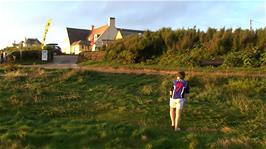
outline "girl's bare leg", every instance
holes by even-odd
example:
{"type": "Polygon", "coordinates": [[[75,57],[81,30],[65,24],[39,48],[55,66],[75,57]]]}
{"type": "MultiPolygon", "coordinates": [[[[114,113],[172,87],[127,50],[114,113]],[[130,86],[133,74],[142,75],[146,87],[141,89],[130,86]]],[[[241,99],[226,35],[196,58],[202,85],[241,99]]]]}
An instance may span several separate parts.
{"type": "Polygon", "coordinates": [[[176,108],[170,108],[170,112],[171,124],[173,126],[175,126],[176,110],[176,108]]]}
{"type": "Polygon", "coordinates": [[[181,130],[180,129],[178,126],[179,126],[179,122],[181,115],[181,110],[180,109],[176,109],[175,120],[175,131],[181,130]]]}

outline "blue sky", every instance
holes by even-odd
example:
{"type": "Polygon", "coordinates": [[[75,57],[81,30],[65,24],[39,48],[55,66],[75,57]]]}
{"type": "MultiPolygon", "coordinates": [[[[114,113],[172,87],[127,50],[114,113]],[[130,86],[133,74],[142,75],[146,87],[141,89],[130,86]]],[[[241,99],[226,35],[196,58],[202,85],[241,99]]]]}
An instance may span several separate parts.
{"type": "Polygon", "coordinates": [[[18,1],[0,1],[0,17],[1,21],[0,26],[0,49],[10,44],[15,41],[20,42],[24,37],[33,38],[37,38],[41,41],[43,35],[45,23],[50,18],[54,20],[47,35],[47,43],[50,42],[62,44],[67,35],[66,32],[66,27],[84,28],[87,29],[93,24],[97,27],[106,24],[109,16],[116,17],[116,27],[146,30],[146,29],[155,30],[164,27],[171,27],[172,29],[193,27],[194,25],[201,30],[205,30],[209,27],[219,28],[223,27],[230,28],[235,28],[239,27],[244,28],[249,28],[249,20],[254,19],[253,28],[264,28],[266,24],[266,14],[265,9],[266,3],[262,0],[258,1],[248,0],[238,0],[232,1],[226,0],[218,1],[210,0],[206,1],[202,0],[188,1],[182,1],[178,0],[174,1],[150,1],[136,1],[132,0],[128,1],[48,1],[26,1],[22,0],[18,1]]]}

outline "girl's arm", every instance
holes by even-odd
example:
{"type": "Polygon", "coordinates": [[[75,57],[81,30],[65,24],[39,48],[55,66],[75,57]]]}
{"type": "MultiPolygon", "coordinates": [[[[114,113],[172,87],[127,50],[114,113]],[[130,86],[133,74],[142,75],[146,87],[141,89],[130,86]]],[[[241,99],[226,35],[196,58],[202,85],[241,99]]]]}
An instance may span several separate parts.
{"type": "Polygon", "coordinates": [[[189,93],[190,91],[190,86],[188,81],[185,89],[185,93],[189,93]]]}
{"type": "Polygon", "coordinates": [[[173,92],[171,91],[169,91],[169,95],[172,96],[173,92]]]}
{"type": "Polygon", "coordinates": [[[169,95],[172,96],[173,95],[173,91],[174,89],[173,84],[170,91],[169,90],[169,95]]]}

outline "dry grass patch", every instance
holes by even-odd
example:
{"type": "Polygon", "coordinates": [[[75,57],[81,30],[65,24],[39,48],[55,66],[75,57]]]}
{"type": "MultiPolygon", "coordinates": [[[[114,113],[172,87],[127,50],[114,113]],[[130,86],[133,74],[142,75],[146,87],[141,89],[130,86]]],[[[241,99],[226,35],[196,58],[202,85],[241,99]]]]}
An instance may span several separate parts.
{"type": "Polygon", "coordinates": [[[225,133],[228,133],[233,132],[233,129],[229,127],[225,126],[226,127],[221,128],[221,131],[225,133]]]}
{"type": "Polygon", "coordinates": [[[61,82],[70,78],[77,74],[79,70],[73,69],[72,70],[64,72],[62,76],[57,79],[61,82]]]}
{"type": "Polygon", "coordinates": [[[252,140],[250,138],[243,136],[238,137],[227,138],[217,139],[219,140],[215,143],[216,144],[212,146],[215,148],[221,148],[225,149],[234,148],[249,149],[252,148],[252,140]]]}

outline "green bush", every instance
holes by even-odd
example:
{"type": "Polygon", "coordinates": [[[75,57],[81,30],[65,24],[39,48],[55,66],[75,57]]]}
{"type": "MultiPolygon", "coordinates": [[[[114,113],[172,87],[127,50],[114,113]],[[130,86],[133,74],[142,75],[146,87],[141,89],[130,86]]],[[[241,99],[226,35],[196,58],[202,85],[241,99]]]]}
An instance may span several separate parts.
{"type": "Polygon", "coordinates": [[[232,67],[257,67],[265,65],[265,49],[266,35],[265,37],[266,28],[254,31],[246,30],[239,28],[234,30],[222,28],[220,29],[209,28],[206,32],[195,29],[197,28],[187,29],[181,29],[173,30],[170,28],[163,28],[154,32],[146,31],[142,36],[134,35],[126,37],[120,40],[115,41],[108,46],[104,46],[101,50],[106,51],[106,61],[116,61],[123,64],[142,63],[178,66],[199,66],[201,60],[225,59],[225,65],[232,67]]]}
{"type": "Polygon", "coordinates": [[[229,54],[225,57],[224,64],[225,66],[234,67],[239,67],[243,66],[244,62],[243,61],[242,54],[243,56],[242,52],[233,52],[229,54]]]}
{"type": "Polygon", "coordinates": [[[26,50],[22,51],[16,51],[11,54],[11,55],[16,57],[16,61],[19,60],[20,60],[20,56],[22,56],[22,60],[30,60],[28,59],[33,60],[40,60],[41,58],[41,51],[39,50],[26,50]]]}
{"type": "Polygon", "coordinates": [[[194,48],[190,50],[186,50],[185,52],[181,52],[175,53],[173,52],[167,53],[161,56],[159,60],[158,64],[163,65],[167,65],[184,66],[198,66],[200,60],[206,58],[204,57],[208,57],[208,55],[204,55],[202,52],[204,51],[202,49],[194,48]]]}
{"type": "Polygon", "coordinates": [[[264,52],[261,56],[261,66],[266,66],[266,52],[264,52]]]}
{"type": "MultiPolygon", "coordinates": [[[[30,48],[24,48],[20,49],[12,48],[7,52],[9,52],[8,59],[9,62],[16,62],[22,60],[23,62],[30,61],[37,61],[35,62],[41,61],[42,51],[39,47],[32,47],[30,48]]],[[[45,50],[48,50],[48,61],[53,59],[53,49],[50,47],[46,47],[45,50]]]]}
{"type": "Polygon", "coordinates": [[[157,56],[161,55],[162,51],[163,48],[160,47],[164,44],[159,35],[160,34],[156,34],[149,32],[145,32],[143,36],[134,35],[126,37],[124,40],[119,40],[111,44],[107,47],[104,47],[100,50],[106,50],[106,59],[109,60],[115,60],[119,62],[128,64],[132,63],[136,63],[145,62],[148,60],[155,58],[157,56]]]}
{"type": "Polygon", "coordinates": [[[262,65],[265,65],[265,54],[264,49],[259,49],[255,47],[244,51],[233,52],[228,54],[225,58],[224,66],[225,65],[231,67],[242,67],[240,66],[249,67],[258,67],[262,65]]]}

